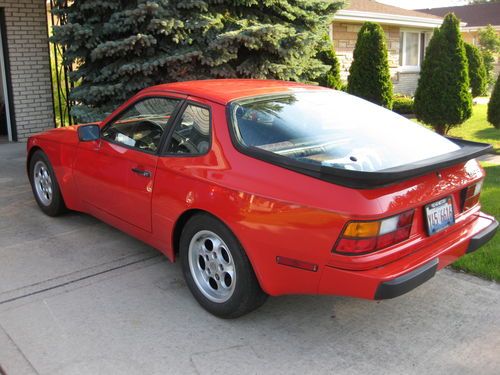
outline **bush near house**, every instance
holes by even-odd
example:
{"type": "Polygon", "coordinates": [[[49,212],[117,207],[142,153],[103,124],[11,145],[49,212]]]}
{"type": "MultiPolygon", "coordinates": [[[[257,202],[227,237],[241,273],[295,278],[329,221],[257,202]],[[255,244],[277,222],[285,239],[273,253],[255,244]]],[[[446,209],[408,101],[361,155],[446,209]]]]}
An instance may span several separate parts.
{"type": "Polygon", "coordinates": [[[483,58],[478,48],[468,43],[465,43],[465,46],[468,63],[468,71],[469,75],[471,92],[473,97],[481,96],[486,94],[488,82],[488,74],[485,67],[484,63],[483,58]]]}
{"type": "Polygon", "coordinates": [[[484,28],[479,30],[479,45],[483,58],[487,72],[488,80],[488,85],[492,86],[495,81],[494,71],[495,73],[495,58],[500,52],[500,38],[495,29],[490,25],[488,25],[484,28]]]}
{"type": "Polygon", "coordinates": [[[73,81],[81,80],[81,84],[71,91],[70,98],[79,104],[72,107],[72,114],[80,121],[91,121],[99,119],[142,88],[164,82],[211,78],[269,78],[298,81],[313,81],[329,69],[315,56],[336,10],[343,5],[342,1],[334,0],[318,1],[270,0],[265,2],[233,0],[226,1],[214,0],[75,0],[71,2],[58,0],[55,13],[67,19],[67,24],[55,27],[52,41],[65,46],[65,63],[79,65],[71,75],[73,81]]]}
{"type": "Polygon", "coordinates": [[[488,106],[487,119],[495,128],[500,129],[500,74],[497,78],[488,106]]]}
{"type": "Polygon", "coordinates": [[[464,45],[459,28],[459,21],[455,15],[451,13],[446,15],[440,28],[435,29],[426,51],[426,55],[422,65],[420,78],[415,96],[415,112],[418,119],[422,122],[431,126],[440,134],[446,134],[452,127],[456,127],[472,116],[472,98],[469,90],[470,84],[468,72],[468,64],[464,45]]]}
{"type": "Polygon", "coordinates": [[[388,55],[384,32],[380,25],[370,22],[365,22],[361,28],[358,34],[356,45],[353,54],[353,60],[349,70],[347,90],[349,93],[390,109],[392,108],[393,88],[390,75],[388,59],[388,55]]]}
{"type": "Polygon", "coordinates": [[[317,79],[317,83],[321,86],[339,90],[341,90],[343,86],[340,76],[340,66],[334,49],[333,44],[328,34],[325,34],[323,39],[324,43],[320,46],[318,54],[316,56],[322,63],[331,68],[317,79]]]}
{"type": "Polygon", "coordinates": [[[413,98],[406,96],[400,96],[396,95],[393,100],[393,105],[392,110],[397,113],[403,115],[414,114],[414,102],[413,98]]]}

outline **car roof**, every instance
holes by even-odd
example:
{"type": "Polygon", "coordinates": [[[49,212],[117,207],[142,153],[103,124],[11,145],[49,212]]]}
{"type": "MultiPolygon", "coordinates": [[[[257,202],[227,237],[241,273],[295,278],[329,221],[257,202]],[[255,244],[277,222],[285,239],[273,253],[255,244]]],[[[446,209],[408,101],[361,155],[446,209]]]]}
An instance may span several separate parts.
{"type": "Polygon", "coordinates": [[[197,97],[213,101],[224,105],[234,100],[249,97],[270,94],[292,92],[298,89],[305,90],[320,90],[325,88],[294,82],[275,80],[241,79],[212,79],[210,80],[202,80],[178,82],[158,85],[144,89],[141,93],[149,93],[161,91],[173,92],[197,97]]]}

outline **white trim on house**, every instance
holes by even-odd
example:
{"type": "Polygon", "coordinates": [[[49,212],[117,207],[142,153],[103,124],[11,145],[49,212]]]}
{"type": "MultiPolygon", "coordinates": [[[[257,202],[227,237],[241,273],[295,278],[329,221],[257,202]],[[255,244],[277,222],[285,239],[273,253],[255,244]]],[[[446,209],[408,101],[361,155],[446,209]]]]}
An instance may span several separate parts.
{"type": "MultiPolygon", "coordinates": [[[[461,27],[461,31],[464,32],[473,32],[478,31],[482,29],[486,28],[486,25],[482,26],[475,26],[465,27],[461,27]]],[[[496,26],[492,26],[495,31],[499,31],[500,33],[500,25],[494,25],[496,26]]]]}
{"type": "MultiPolygon", "coordinates": [[[[336,12],[334,16],[334,21],[360,22],[364,22],[368,21],[391,25],[418,27],[431,29],[438,27],[442,24],[442,19],[437,19],[421,17],[408,16],[391,14],[368,12],[348,10],[343,9],[336,12]]],[[[462,28],[467,23],[461,22],[462,28]]]]}

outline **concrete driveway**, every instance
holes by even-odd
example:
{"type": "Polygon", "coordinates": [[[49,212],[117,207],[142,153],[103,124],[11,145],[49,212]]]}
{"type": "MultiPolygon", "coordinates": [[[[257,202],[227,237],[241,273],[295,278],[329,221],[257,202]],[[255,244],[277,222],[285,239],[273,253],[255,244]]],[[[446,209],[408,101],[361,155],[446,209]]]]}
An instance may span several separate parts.
{"type": "Polygon", "coordinates": [[[270,299],[260,310],[237,320],[225,321],[211,316],[199,307],[184,284],[179,265],[168,263],[163,256],[147,246],[86,215],[74,213],[58,218],[45,217],[38,209],[32,197],[24,169],[24,144],[0,145],[0,364],[5,374],[128,374],[305,374],[500,374],[500,285],[446,270],[416,290],[397,299],[377,302],[326,296],[288,296],[270,299]]]}

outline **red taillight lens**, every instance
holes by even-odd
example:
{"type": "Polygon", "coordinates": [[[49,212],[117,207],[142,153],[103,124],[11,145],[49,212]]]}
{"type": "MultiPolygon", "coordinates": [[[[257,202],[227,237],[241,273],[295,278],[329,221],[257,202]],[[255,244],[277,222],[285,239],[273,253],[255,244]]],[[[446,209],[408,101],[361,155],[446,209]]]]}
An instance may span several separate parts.
{"type": "Polygon", "coordinates": [[[413,220],[414,210],[410,210],[396,216],[377,221],[353,221],[348,223],[334,248],[335,252],[344,254],[357,255],[372,252],[395,244],[404,241],[409,237],[413,220]]]}
{"type": "Polygon", "coordinates": [[[377,244],[377,237],[373,237],[368,239],[362,239],[342,238],[337,245],[336,252],[356,254],[357,253],[364,253],[371,252],[376,250],[377,244]]]}
{"type": "Polygon", "coordinates": [[[475,206],[479,201],[479,199],[483,181],[481,179],[481,181],[475,184],[470,186],[463,191],[463,207],[462,211],[465,211],[475,206]]]}

